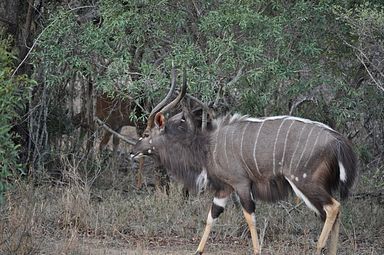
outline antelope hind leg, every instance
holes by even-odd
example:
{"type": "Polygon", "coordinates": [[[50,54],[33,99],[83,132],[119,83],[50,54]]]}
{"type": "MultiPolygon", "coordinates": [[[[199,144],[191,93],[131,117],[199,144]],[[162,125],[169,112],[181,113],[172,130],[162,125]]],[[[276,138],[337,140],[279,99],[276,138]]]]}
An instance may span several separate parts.
{"type": "Polygon", "coordinates": [[[337,243],[339,226],[337,225],[339,224],[338,219],[337,220],[339,214],[340,208],[340,203],[334,199],[332,197],[332,203],[324,206],[323,208],[326,213],[326,219],[321,233],[317,244],[316,255],[320,255],[321,254],[321,250],[325,247],[327,240],[331,231],[333,232],[331,236],[331,247],[330,251],[332,252],[331,255],[336,255],[337,243]]]}
{"type": "Polygon", "coordinates": [[[240,203],[241,203],[244,215],[246,221],[251,234],[252,243],[253,249],[253,254],[255,255],[260,254],[260,247],[257,233],[256,229],[255,208],[255,204],[253,200],[250,192],[251,188],[250,186],[239,186],[236,191],[240,199],[240,203]]]}
{"type": "Polygon", "coordinates": [[[331,231],[330,244],[329,254],[333,254],[335,255],[337,252],[337,248],[339,235],[340,219],[340,211],[337,216],[336,220],[333,227],[331,231]]]}

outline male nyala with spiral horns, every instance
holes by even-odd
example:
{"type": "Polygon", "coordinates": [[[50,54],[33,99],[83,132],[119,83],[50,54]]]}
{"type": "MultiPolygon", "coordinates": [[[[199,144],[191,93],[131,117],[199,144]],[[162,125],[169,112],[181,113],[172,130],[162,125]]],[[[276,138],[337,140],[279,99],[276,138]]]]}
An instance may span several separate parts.
{"type": "Polygon", "coordinates": [[[330,235],[329,254],[336,254],[339,231],[340,204],[332,195],[332,191],[339,188],[341,200],[347,197],[356,177],[356,157],[348,140],[327,125],[306,119],[289,116],[280,116],[261,118],[253,118],[236,114],[215,119],[209,129],[203,130],[197,127],[191,112],[184,108],[182,114],[178,114],[166,120],[164,114],[179,104],[186,92],[186,82],[185,71],[181,90],[176,98],[168,104],[176,86],[176,72],[172,70],[171,88],[166,97],[151,112],[144,135],[132,149],[131,157],[150,156],[158,160],[167,170],[170,176],[181,182],[190,189],[201,190],[208,186],[214,191],[214,199],[206,223],[205,229],[196,253],[202,255],[212,226],[222,212],[231,193],[235,191],[240,200],[245,218],[250,230],[254,254],[261,254],[255,223],[255,200],[260,200],[272,202],[286,198],[290,193],[294,193],[325,222],[317,243],[316,254],[321,254],[330,235]]]}

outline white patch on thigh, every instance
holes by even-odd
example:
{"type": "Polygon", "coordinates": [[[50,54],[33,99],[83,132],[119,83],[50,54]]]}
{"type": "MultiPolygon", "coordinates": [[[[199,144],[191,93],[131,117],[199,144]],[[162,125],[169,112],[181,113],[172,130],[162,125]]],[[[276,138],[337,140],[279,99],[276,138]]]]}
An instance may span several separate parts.
{"type": "Polygon", "coordinates": [[[303,200],[308,207],[309,208],[315,212],[316,214],[320,215],[319,211],[317,209],[309,200],[297,187],[291,180],[285,177],[285,178],[289,183],[297,196],[303,200]]]}
{"type": "Polygon", "coordinates": [[[218,198],[214,197],[213,202],[214,204],[223,208],[225,208],[226,205],[228,200],[228,197],[220,198],[218,198]]]}

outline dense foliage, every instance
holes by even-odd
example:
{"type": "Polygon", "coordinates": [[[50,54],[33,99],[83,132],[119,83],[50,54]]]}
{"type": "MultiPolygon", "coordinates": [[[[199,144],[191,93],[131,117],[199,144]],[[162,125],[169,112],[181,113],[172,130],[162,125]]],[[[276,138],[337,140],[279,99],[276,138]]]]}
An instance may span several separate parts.
{"type": "MultiPolygon", "coordinates": [[[[190,93],[208,103],[219,97],[219,111],[239,112],[256,116],[291,114],[321,121],[342,132],[355,142],[363,164],[382,159],[384,150],[383,74],[384,42],[384,21],[383,6],[380,1],[200,1],[145,1],[107,0],[93,1],[81,0],[62,4],[56,1],[47,1],[40,16],[34,48],[27,60],[33,64],[33,76],[38,82],[31,99],[30,136],[35,146],[32,158],[33,166],[37,162],[44,163],[55,150],[63,134],[72,135],[71,117],[86,106],[73,106],[80,94],[84,104],[84,94],[105,92],[118,97],[133,97],[138,104],[148,112],[164,94],[169,83],[171,66],[186,67],[190,93]]],[[[145,111],[143,116],[129,116],[133,118],[146,118],[145,111]]]]}
{"type": "MultiPolygon", "coordinates": [[[[22,171],[21,165],[19,159],[19,152],[20,146],[16,141],[15,143],[16,136],[13,130],[14,125],[20,118],[17,113],[16,109],[23,106],[22,88],[26,88],[25,84],[30,84],[30,81],[23,76],[13,75],[14,68],[12,62],[14,58],[11,51],[10,42],[10,38],[0,38],[0,146],[0,193],[1,194],[6,190],[9,185],[9,180],[13,175],[18,174],[22,171]]],[[[2,196],[0,195],[0,200],[2,199],[2,196]]]]}

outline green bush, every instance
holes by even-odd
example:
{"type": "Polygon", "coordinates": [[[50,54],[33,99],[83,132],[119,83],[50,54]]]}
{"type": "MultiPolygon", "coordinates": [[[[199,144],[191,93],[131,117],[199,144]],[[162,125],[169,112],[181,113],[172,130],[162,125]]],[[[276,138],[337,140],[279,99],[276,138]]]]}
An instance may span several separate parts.
{"type": "MultiPolygon", "coordinates": [[[[176,1],[129,1],[106,0],[96,1],[94,6],[81,9],[62,7],[47,13],[47,25],[32,55],[31,61],[37,73],[41,73],[43,84],[49,93],[48,108],[57,110],[59,118],[69,111],[69,95],[84,91],[91,84],[98,93],[105,92],[115,95],[128,95],[140,102],[150,99],[143,107],[148,111],[162,98],[169,85],[171,64],[186,66],[190,94],[207,102],[215,100],[217,93],[223,88],[220,106],[230,111],[257,116],[283,115],[290,114],[323,122],[350,137],[357,143],[363,143],[368,150],[364,157],[368,160],[383,153],[383,94],[380,90],[383,85],[383,24],[384,14],[382,5],[374,5],[377,1],[367,1],[373,3],[361,5],[362,1],[275,1],[271,3],[263,1],[200,1],[196,4],[176,1]],[[367,58],[366,67],[361,68],[361,60],[363,56],[367,58]],[[91,13],[96,14],[92,20],[85,20],[91,13]],[[373,78],[369,77],[368,70],[373,78]]],[[[59,128],[48,126],[48,132],[51,136],[59,128]]],[[[57,123],[55,118],[47,116],[57,123]]],[[[141,118],[145,116],[131,116],[141,118]]]]}
{"type": "Polygon", "coordinates": [[[18,158],[20,145],[14,142],[15,135],[12,131],[12,128],[19,117],[16,108],[22,104],[22,87],[30,81],[24,76],[13,75],[14,68],[13,67],[13,62],[14,58],[11,51],[9,39],[0,38],[0,172],[0,195],[9,187],[11,177],[22,172],[21,164],[19,163],[18,158]]]}

